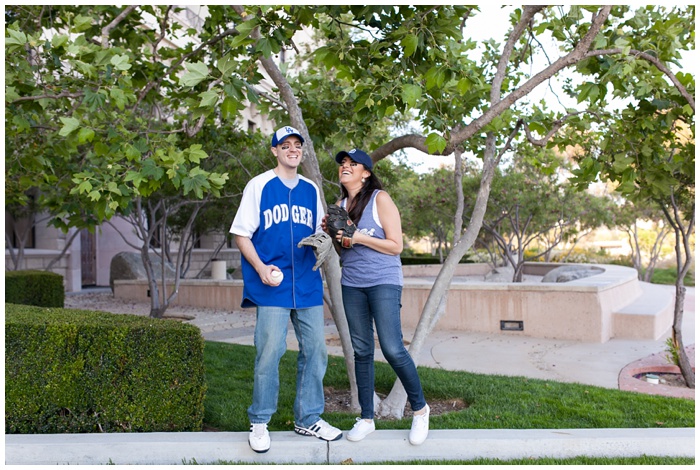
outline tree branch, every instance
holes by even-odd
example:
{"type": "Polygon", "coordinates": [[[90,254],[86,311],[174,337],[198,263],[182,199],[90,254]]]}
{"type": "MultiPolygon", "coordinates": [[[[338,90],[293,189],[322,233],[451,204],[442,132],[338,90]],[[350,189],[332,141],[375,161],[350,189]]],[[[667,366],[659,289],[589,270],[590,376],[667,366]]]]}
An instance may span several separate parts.
{"type": "MultiPolygon", "coordinates": [[[[481,116],[459,131],[452,133],[449,141],[454,145],[467,140],[475,135],[496,117],[508,109],[517,101],[529,93],[540,84],[565,68],[577,63],[585,57],[595,37],[603,26],[611,10],[611,6],[602,6],[598,13],[594,14],[591,25],[588,31],[572,51],[541,71],[507,96],[494,104],[481,116]]],[[[494,79],[493,90],[498,82],[494,79]]]]}
{"type": "MultiPolygon", "coordinates": [[[[426,137],[418,134],[407,134],[393,139],[377,148],[371,155],[372,159],[375,163],[397,151],[406,148],[415,148],[426,153],[430,153],[425,143],[426,137]]],[[[432,154],[447,156],[454,152],[454,148],[452,145],[448,144],[441,154],[432,154]]]]}
{"type": "Polygon", "coordinates": [[[110,23],[106,26],[102,28],[101,35],[101,45],[103,49],[107,48],[109,44],[109,35],[112,30],[127,16],[134,10],[139,6],[137,5],[131,5],[126,8],[110,23]]]}
{"type": "Polygon", "coordinates": [[[56,95],[47,94],[43,95],[39,95],[25,96],[18,98],[12,101],[13,104],[24,101],[34,101],[44,99],[49,99],[72,98],[79,98],[83,96],[83,92],[72,93],[64,91],[56,95]]]}

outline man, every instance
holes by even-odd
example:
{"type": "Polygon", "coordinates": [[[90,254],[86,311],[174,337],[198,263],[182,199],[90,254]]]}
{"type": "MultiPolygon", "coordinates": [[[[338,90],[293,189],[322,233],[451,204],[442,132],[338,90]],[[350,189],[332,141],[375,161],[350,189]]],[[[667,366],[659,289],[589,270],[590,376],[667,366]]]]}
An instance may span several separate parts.
{"type": "Polygon", "coordinates": [[[318,187],[310,180],[296,173],[302,159],[304,139],[296,128],[286,126],[277,130],[272,137],[271,149],[278,162],[276,167],[253,178],[245,187],[240,206],[230,229],[242,254],[242,269],[244,284],[242,307],[256,307],[255,345],[256,349],[253,402],[248,411],[251,427],[249,443],[253,450],[260,453],[269,451],[270,441],[267,425],[277,408],[279,384],[279,362],[286,349],[287,324],[290,318],[294,327],[299,346],[295,400],[294,404],[295,432],[329,441],[340,439],[343,433],[320,418],[324,410],[323,378],[327,367],[327,351],[325,343],[323,309],[323,286],[320,272],[313,269],[316,259],[312,247],[296,245],[305,237],[321,231],[323,208],[318,187]]]}

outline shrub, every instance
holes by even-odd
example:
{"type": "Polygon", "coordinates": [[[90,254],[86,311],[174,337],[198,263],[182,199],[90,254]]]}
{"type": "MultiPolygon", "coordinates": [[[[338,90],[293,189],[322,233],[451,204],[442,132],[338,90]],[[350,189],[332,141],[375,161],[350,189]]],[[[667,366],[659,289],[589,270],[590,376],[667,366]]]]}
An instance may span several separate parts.
{"type": "Polygon", "coordinates": [[[6,308],[5,349],[5,433],[55,433],[201,431],[205,388],[203,360],[204,341],[196,327],[171,320],[156,319],[131,315],[118,315],[101,312],[14,305],[8,304],[6,308]]]}
{"type": "Polygon", "coordinates": [[[65,290],[62,276],[53,272],[34,270],[22,270],[18,271],[5,271],[5,303],[61,308],[64,306],[65,294],[65,290]]]}

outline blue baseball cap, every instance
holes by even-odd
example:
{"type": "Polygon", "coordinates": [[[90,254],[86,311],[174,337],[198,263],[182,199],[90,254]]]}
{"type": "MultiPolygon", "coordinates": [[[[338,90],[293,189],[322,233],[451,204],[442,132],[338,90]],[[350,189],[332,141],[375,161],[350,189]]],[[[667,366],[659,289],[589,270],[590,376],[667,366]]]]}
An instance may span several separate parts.
{"type": "Polygon", "coordinates": [[[348,157],[354,161],[361,164],[365,166],[365,168],[371,171],[373,167],[373,162],[371,158],[368,154],[363,151],[359,149],[353,149],[349,151],[342,151],[338,152],[335,158],[336,162],[341,164],[344,157],[348,157]]]}
{"type": "Polygon", "coordinates": [[[282,143],[286,138],[293,135],[298,137],[302,143],[304,143],[304,139],[301,134],[296,128],[289,126],[284,126],[276,131],[272,136],[271,145],[273,147],[275,147],[282,143]]]}

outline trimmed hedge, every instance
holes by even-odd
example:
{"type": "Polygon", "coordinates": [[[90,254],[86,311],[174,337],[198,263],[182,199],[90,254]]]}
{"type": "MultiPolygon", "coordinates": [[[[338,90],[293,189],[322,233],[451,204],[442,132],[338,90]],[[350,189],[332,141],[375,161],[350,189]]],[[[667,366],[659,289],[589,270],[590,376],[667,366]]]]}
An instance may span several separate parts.
{"type": "Polygon", "coordinates": [[[64,307],[65,291],[63,280],[63,276],[52,272],[35,270],[21,270],[17,271],[5,271],[5,303],[9,303],[27,305],[33,305],[45,307],[55,307],[60,308],[64,307]]]}
{"type": "MultiPolygon", "coordinates": [[[[435,256],[423,255],[425,256],[404,256],[400,257],[402,265],[420,265],[437,264],[441,264],[439,257],[435,256]]],[[[469,258],[469,255],[465,255],[460,261],[460,263],[475,263],[475,261],[469,258]]]]}
{"type": "Polygon", "coordinates": [[[34,434],[55,433],[194,431],[201,431],[204,412],[205,381],[203,359],[204,341],[198,328],[172,320],[80,310],[47,308],[7,304],[5,321],[5,432],[34,434]]]}

